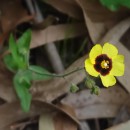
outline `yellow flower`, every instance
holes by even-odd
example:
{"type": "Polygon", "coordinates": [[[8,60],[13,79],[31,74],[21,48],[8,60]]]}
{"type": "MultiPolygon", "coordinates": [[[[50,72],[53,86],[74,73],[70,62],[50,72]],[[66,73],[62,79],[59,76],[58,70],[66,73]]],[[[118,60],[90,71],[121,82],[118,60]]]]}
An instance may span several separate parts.
{"type": "Polygon", "coordinates": [[[124,67],[125,69],[124,62],[124,56],[122,55],[118,55],[118,49],[113,45],[109,43],[105,43],[103,47],[99,44],[96,44],[91,50],[89,54],[89,58],[85,60],[85,68],[87,72],[91,75],[96,77],[100,76],[101,79],[104,86],[106,87],[113,86],[116,82],[116,78],[113,76],[122,76],[124,73],[124,67]]]}

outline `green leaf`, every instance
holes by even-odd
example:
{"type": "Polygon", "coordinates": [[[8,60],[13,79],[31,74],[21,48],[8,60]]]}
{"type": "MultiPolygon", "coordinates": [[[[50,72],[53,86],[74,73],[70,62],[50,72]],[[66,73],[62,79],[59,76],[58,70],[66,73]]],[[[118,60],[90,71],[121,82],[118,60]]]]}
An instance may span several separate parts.
{"type": "Polygon", "coordinates": [[[33,65],[30,65],[29,68],[30,72],[31,70],[32,76],[32,80],[47,80],[53,77],[48,75],[51,74],[45,69],[41,67],[33,65]]]}
{"type": "Polygon", "coordinates": [[[22,79],[27,81],[28,82],[38,80],[47,80],[51,78],[50,76],[43,75],[39,74],[27,69],[28,70],[26,70],[22,72],[21,73],[22,79]],[[22,77],[22,75],[23,75],[23,76],[22,77]]]}
{"type": "Polygon", "coordinates": [[[24,112],[28,112],[30,109],[31,104],[32,96],[27,88],[24,87],[21,91],[22,92],[20,92],[22,96],[21,105],[24,112]]]}
{"type": "Polygon", "coordinates": [[[9,49],[11,52],[12,56],[14,60],[18,61],[18,51],[16,43],[14,38],[12,34],[11,33],[9,40],[9,49]]]}
{"type": "MultiPolygon", "coordinates": [[[[35,72],[28,69],[24,69],[26,70],[20,70],[18,74],[19,78],[20,83],[21,82],[25,82],[24,83],[28,89],[29,88],[31,87],[31,81],[40,80],[47,80],[51,78],[50,76],[43,75],[36,73],[35,72]]],[[[38,68],[43,69],[43,68],[35,66],[32,67],[36,68],[34,67],[38,68]]],[[[43,72],[49,73],[47,70],[43,72]]]]}
{"type": "Polygon", "coordinates": [[[21,106],[24,112],[28,112],[30,108],[32,96],[31,95],[28,88],[30,87],[28,86],[32,83],[28,84],[28,81],[22,79],[22,77],[21,73],[18,72],[15,76],[13,80],[14,83],[14,87],[16,91],[18,97],[19,97],[21,104],[21,106]]]}
{"type": "Polygon", "coordinates": [[[17,46],[18,44],[18,49],[19,53],[23,55],[27,55],[29,53],[29,49],[31,40],[31,31],[29,28],[27,31],[23,33],[23,35],[19,38],[17,42],[18,43],[17,46]]]}
{"type": "Polygon", "coordinates": [[[130,0],[100,0],[101,4],[106,7],[113,11],[115,11],[119,9],[121,7],[119,6],[124,6],[130,8],[130,0]]]}
{"type": "MultiPolygon", "coordinates": [[[[21,106],[23,110],[23,111],[28,112],[29,110],[32,96],[31,95],[29,92],[29,88],[31,87],[31,81],[36,80],[43,80],[50,79],[50,77],[45,75],[39,75],[39,74],[27,69],[25,70],[19,70],[16,74],[13,81],[14,82],[14,86],[17,94],[21,102],[21,106]]],[[[44,72],[49,73],[48,71],[43,69],[43,68],[35,66],[32,66],[32,68],[36,69],[36,70],[44,72]]]]}
{"type": "Polygon", "coordinates": [[[17,71],[18,67],[17,64],[13,58],[11,54],[7,55],[4,57],[4,62],[9,70],[13,72],[17,71]]]}
{"type": "Polygon", "coordinates": [[[19,54],[21,55],[23,59],[23,63],[22,66],[23,68],[27,68],[27,67],[29,64],[29,51],[31,39],[31,31],[29,28],[27,31],[23,33],[23,35],[19,38],[17,42],[18,50],[19,54]]]}
{"type": "Polygon", "coordinates": [[[30,88],[31,86],[32,77],[32,73],[27,69],[25,70],[19,70],[16,75],[17,75],[18,79],[19,79],[19,83],[23,84],[26,88],[30,88]]]}
{"type": "MultiPolygon", "coordinates": [[[[18,44],[16,44],[15,40],[12,34],[11,33],[9,40],[9,49],[11,52],[12,58],[10,60],[14,60],[11,62],[15,63],[15,67],[16,66],[21,69],[21,68],[25,68],[27,65],[26,61],[24,60],[24,56],[19,53],[18,50],[18,44]]],[[[9,57],[8,60],[9,61],[9,57]]]]}
{"type": "Polygon", "coordinates": [[[8,54],[10,55],[6,55],[4,58],[4,62],[9,70],[13,72],[15,72],[19,69],[23,69],[26,68],[27,65],[25,64],[22,57],[18,57],[18,58],[16,61],[13,57],[12,54],[8,54]]]}

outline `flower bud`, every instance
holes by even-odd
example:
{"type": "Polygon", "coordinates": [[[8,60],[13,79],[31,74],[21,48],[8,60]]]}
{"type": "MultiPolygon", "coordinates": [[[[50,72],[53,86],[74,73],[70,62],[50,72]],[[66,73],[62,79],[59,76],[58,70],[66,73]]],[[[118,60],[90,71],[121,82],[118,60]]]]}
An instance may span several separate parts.
{"type": "Polygon", "coordinates": [[[78,86],[72,83],[70,88],[70,92],[75,93],[79,90],[78,86]]]}

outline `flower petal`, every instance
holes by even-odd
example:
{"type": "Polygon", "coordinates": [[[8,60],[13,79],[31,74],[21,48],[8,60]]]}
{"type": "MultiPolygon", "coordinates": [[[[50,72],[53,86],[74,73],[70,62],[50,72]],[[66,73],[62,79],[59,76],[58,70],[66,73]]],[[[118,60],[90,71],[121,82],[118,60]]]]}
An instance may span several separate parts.
{"type": "Polygon", "coordinates": [[[100,44],[96,44],[95,47],[94,45],[89,54],[89,58],[90,58],[92,64],[95,64],[95,60],[97,56],[102,54],[102,46],[100,44]]]}
{"type": "Polygon", "coordinates": [[[102,82],[105,87],[113,86],[116,82],[116,78],[112,75],[108,75],[104,76],[100,75],[102,82]]]}
{"type": "Polygon", "coordinates": [[[85,62],[85,68],[87,72],[91,75],[95,77],[97,77],[99,74],[94,68],[93,64],[91,63],[90,59],[86,59],[85,62]]]}
{"type": "Polygon", "coordinates": [[[116,62],[113,61],[112,65],[112,69],[110,73],[115,76],[122,76],[124,74],[125,66],[123,63],[115,61],[116,62]]]}
{"type": "Polygon", "coordinates": [[[122,55],[118,55],[112,59],[114,60],[112,61],[118,61],[116,62],[124,63],[124,56],[122,55]]]}
{"type": "Polygon", "coordinates": [[[103,47],[102,54],[107,54],[109,58],[113,58],[113,57],[117,56],[118,52],[118,49],[113,45],[109,43],[105,43],[103,47]]]}

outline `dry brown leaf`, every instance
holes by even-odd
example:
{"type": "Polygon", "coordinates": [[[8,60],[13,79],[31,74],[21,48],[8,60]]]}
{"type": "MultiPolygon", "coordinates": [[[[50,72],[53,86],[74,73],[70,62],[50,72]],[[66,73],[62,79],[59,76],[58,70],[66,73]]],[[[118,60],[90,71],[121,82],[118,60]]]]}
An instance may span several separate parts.
{"type": "Polygon", "coordinates": [[[90,93],[90,90],[84,90],[80,92],[75,94],[71,94],[64,98],[63,103],[67,104],[75,108],[77,118],[82,120],[94,118],[102,118],[115,117],[119,110],[121,105],[123,105],[129,96],[129,94],[124,90],[117,84],[117,85],[107,89],[101,89],[101,93],[97,96],[90,93]]]}
{"type": "Polygon", "coordinates": [[[82,20],[83,18],[81,9],[79,7],[74,0],[71,1],[71,2],[67,0],[59,0],[61,1],[57,0],[45,0],[47,1],[43,1],[49,4],[61,12],[62,12],[68,15],[77,19],[78,19],[82,20]]]}
{"type": "Polygon", "coordinates": [[[107,129],[104,130],[130,130],[130,120],[126,122],[120,124],[107,129]]]}
{"type": "Polygon", "coordinates": [[[0,14],[1,12],[0,18],[0,22],[1,32],[0,39],[2,42],[5,37],[2,36],[6,35],[13,29],[18,25],[22,23],[30,20],[31,18],[32,20],[32,16],[29,16],[26,9],[23,6],[21,2],[21,0],[1,0],[0,3],[0,12],[1,10],[0,14]]]}
{"type": "Polygon", "coordinates": [[[62,114],[57,114],[54,118],[55,126],[55,130],[77,130],[77,124],[71,120],[69,120],[69,118],[62,114]]]}
{"type": "Polygon", "coordinates": [[[66,116],[71,122],[71,120],[77,124],[77,122],[78,122],[76,118],[74,119],[73,117],[73,119],[69,116],[65,112],[54,105],[47,103],[39,101],[32,101],[31,107],[29,112],[28,113],[24,113],[21,109],[20,104],[18,102],[8,103],[0,106],[0,130],[5,130],[4,128],[8,127],[8,130],[9,130],[10,125],[11,126],[13,126],[13,122],[14,123],[18,121],[23,121],[21,120],[29,118],[40,115],[43,113],[48,113],[52,114],[55,113],[59,113],[60,111],[61,115],[63,112],[64,116],[66,116]]]}
{"type": "Polygon", "coordinates": [[[88,123],[87,124],[86,120],[82,120],[81,122],[80,120],[80,129],[83,130],[91,130],[88,123]]]}
{"type": "Polygon", "coordinates": [[[113,123],[113,126],[123,122],[125,122],[129,120],[130,120],[129,106],[127,106],[128,102],[127,100],[125,104],[126,105],[123,105],[120,109],[120,110],[117,115],[113,121],[112,125],[113,123]]]}
{"type": "Polygon", "coordinates": [[[99,2],[100,1],[95,0],[91,1],[89,0],[76,0],[77,2],[81,7],[82,8],[86,23],[89,33],[93,42],[95,43],[99,42],[99,41],[109,29],[110,29],[120,21],[125,18],[129,16],[130,11],[126,9],[122,9],[118,11],[114,12],[113,12],[102,6],[99,2]]]}
{"type": "Polygon", "coordinates": [[[92,21],[93,22],[104,22],[113,21],[117,21],[121,20],[121,19],[129,16],[130,11],[127,9],[121,9],[118,11],[111,11],[100,4],[100,2],[96,0],[75,0],[78,1],[79,4],[81,4],[88,16],[92,21]]]}
{"type": "MultiPolygon", "coordinates": [[[[87,28],[88,28],[89,34],[93,42],[96,43],[101,39],[99,38],[103,38],[101,37],[105,34],[106,30],[105,24],[100,22],[96,23],[93,22],[88,16],[88,10],[85,8],[89,6],[87,5],[92,2],[90,2],[85,0],[86,1],[82,0],[76,0],[77,2],[81,7],[83,11],[84,16],[87,28]]],[[[94,10],[96,9],[92,6],[90,7],[94,10]]]]}
{"type": "Polygon", "coordinates": [[[45,18],[44,19],[42,22],[38,23],[33,25],[34,28],[38,30],[39,29],[40,30],[44,29],[53,24],[58,20],[55,19],[57,18],[51,15],[50,15],[45,18]]]}
{"type": "MultiPolygon", "coordinates": [[[[53,121],[53,115],[49,113],[45,112],[47,113],[43,113],[40,115],[39,124],[39,130],[55,130],[55,127],[53,121]]],[[[62,129],[61,128],[61,130],[62,130],[62,129]]]]}
{"type": "Polygon", "coordinates": [[[91,20],[87,15],[85,11],[83,11],[86,23],[86,25],[88,29],[90,36],[94,44],[97,43],[98,43],[99,40],[103,37],[107,30],[107,28],[106,28],[104,23],[95,23],[91,21],[91,20]]]}
{"type": "Polygon", "coordinates": [[[109,41],[114,43],[112,44],[116,44],[117,43],[118,45],[118,41],[119,42],[121,38],[124,34],[129,28],[130,26],[129,21],[130,23],[130,18],[128,18],[122,21],[111,29],[100,41],[100,43],[103,43],[107,41],[108,42],[109,41]]]}
{"type": "Polygon", "coordinates": [[[73,5],[78,5],[76,1],[74,0],[69,1],[71,0],[62,0],[73,5]]]}
{"type": "Polygon", "coordinates": [[[34,101],[34,103],[33,101],[29,112],[28,113],[24,113],[21,109],[21,107],[19,103],[19,102],[8,103],[0,106],[0,130],[1,130],[5,127],[13,125],[13,122],[14,124],[17,120],[18,121],[31,117],[39,115],[44,112],[52,112],[56,110],[56,108],[52,108],[54,107],[50,104],[45,103],[37,101],[34,101]]]}
{"type": "MultiPolygon", "coordinates": [[[[59,109],[63,111],[70,117],[74,120],[77,118],[76,115],[76,114],[73,107],[62,103],[59,103],[55,105],[58,106],[59,109]]],[[[77,121],[77,123],[78,123],[78,122],[77,121]]]]}
{"type": "Polygon", "coordinates": [[[115,45],[116,45],[119,50],[119,54],[120,54],[124,55],[125,59],[125,71],[126,69],[124,76],[118,77],[117,78],[119,81],[128,92],[130,93],[130,79],[129,81],[130,73],[129,67],[130,65],[130,59],[129,61],[130,52],[120,41],[121,38],[125,32],[129,29],[130,25],[129,22],[130,24],[130,18],[127,19],[121,22],[108,32],[103,39],[102,38],[100,43],[102,43],[102,44],[106,42],[109,42],[115,45]]]}
{"type": "Polygon", "coordinates": [[[83,35],[87,33],[87,31],[85,27],[85,24],[81,23],[77,24],[70,24],[56,25],[50,26],[47,28],[43,30],[37,31],[33,31],[32,35],[31,48],[33,48],[43,45],[47,43],[51,43],[56,41],[65,39],[66,38],[71,38],[83,35]]]}
{"type": "Polygon", "coordinates": [[[10,102],[16,100],[16,95],[13,89],[13,85],[12,81],[13,75],[9,72],[1,60],[0,62],[0,98],[1,98],[6,101],[10,102]]]}
{"type": "Polygon", "coordinates": [[[66,105],[60,104],[58,105],[57,105],[59,109],[63,110],[67,115],[70,115],[68,116],[67,116],[64,114],[60,112],[61,113],[56,113],[52,114],[48,113],[44,113],[40,116],[39,125],[39,130],[46,130],[44,129],[49,130],[77,130],[77,123],[76,123],[72,120],[68,117],[70,117],[75,120],[76,119],[74,111],[75,110],[70,107],[66,105]]]}
{"type": "MultiPolygon", "coordinates": [[[[54,118],[55,130],[77,130],[77,125],[74,121],[69,119],[68,117],[61,113],[57,113],[54,117],[53,120],[54,118]]],[[[76,118],[76,116],[73,108],[67,105],[63,104],[58,104],[58,107],[62,110],[68,115],[70,115],[68,116],[75,120],[76,118]]]]}

